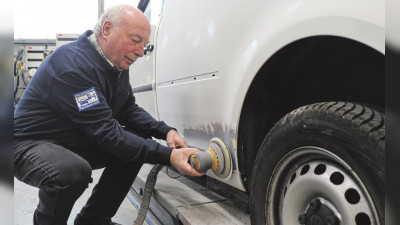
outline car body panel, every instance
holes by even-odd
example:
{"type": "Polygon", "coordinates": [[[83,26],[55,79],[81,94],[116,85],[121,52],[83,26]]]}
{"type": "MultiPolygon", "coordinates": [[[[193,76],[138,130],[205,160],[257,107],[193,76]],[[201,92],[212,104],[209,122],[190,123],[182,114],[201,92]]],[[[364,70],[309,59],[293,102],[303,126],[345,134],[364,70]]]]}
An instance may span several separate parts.
{"type": "Polygon", "coordinates": [[[164,6],[156,43],[155,83],[158,113],[160,119],[177,128],[190,146],[206,151],[209,141],[215,136],[224,141],[232,155],[233,172],[229,177],[222,179],[210,172],[206,174],[241,190],[245,191],[238,167],[237,142],[238,126],[243,103],[251,83],[259,70],[275,53],[289,44],[301,39],[316,36],[336,36],[356,40],[384,54],[385,42],[385,31],[384,1],[345,1],[319,0],[261,1],[257,0],[251,1],[226,0],[216,1],[207,0],[203,1],[188,0],[184,1],[166,0],[164,6]]]}

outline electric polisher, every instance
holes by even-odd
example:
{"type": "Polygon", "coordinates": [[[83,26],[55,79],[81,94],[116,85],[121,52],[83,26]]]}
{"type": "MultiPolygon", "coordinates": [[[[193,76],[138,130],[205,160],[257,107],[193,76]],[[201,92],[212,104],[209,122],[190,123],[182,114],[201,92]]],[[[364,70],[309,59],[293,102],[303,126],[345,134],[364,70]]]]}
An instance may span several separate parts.
{"type": "MultiPolygon", "coordinates": [[[[201,151],[197,152],[189,158],[189,162],[192,167],[201,173],[205,172],[210,169],[214,172],[213,173],[219,177],[224,178],[228,177],[228,176],[231,171],[231,158],[228,150],[226,146],[221,139],[217,138],[213,138],[210,142],[207,151],[201,151]]],[[[163,166],[157,164],[151,170],[146,181],[142,200],[138,214],[136,220],[134,221],[134,225],[142,225],[144,221],[150,204],[150,200],[157,178],[157,173],[161,170],[163,166]]]]}
{"type": "Polygon", "coordinates": [[[217,138],[213,138],[210,142],[207,151],[200,151],[196,153],[190,157],[189,162],[192,167],[198,171],[202,173],[207,171],[207,170],[211,169],[215,175],[222,178],[226,178],[229,174],[231,170],[231,159],[230,154],[226,146],[221,139],[217,138]]]}

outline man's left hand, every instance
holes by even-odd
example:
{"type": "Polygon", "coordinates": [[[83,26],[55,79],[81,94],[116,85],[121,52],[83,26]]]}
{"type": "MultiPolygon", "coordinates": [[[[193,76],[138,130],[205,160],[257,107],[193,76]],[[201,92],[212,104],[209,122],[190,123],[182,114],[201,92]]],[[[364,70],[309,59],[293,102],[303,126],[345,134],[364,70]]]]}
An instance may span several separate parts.
{"type": "Polygon", "coordinates": [[[169,147],[178,148],[187,148],[187,146],[186,142],[175,130],[171,129],[167,134],[166,139],[167,144],[169,147]]]}

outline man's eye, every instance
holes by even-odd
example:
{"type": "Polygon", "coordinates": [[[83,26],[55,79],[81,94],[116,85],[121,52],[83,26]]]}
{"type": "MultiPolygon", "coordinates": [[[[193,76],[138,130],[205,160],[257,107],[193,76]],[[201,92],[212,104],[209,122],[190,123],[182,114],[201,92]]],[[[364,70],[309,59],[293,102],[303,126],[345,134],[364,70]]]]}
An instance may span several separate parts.
{"type": "Polygon", "coordinates": [[[132,39],[132,42],[136,44],[140,43],[140,40],[138,40],[132,39]]]}

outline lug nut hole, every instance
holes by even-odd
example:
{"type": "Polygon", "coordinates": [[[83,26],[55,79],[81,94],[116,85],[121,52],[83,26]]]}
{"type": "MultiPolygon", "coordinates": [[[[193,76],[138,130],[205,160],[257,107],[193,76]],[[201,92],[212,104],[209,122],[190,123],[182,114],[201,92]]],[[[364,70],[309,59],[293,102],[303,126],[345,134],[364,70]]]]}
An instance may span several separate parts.
{"type": "Polygon", "coordinates": [[[330,176],[330,180],[333,184],[338,185],[342,184],[344,180],[344,176],[339,172],[335,172],[330,176]]]}
{"type": "Polygon", "coordinates": [[[291,178],[290,180],[290,184],[293,182],[296,177],[296,173],[294,173],[291,178]]]}
{"type": "Polygon", "coordinates": [[[324,164],[320,164],[314,169],[314,173],[318,175],[319,175],[323,174],[326,170],[326,165],[324,164]]]}
{"type": "Polygon", "coordinates": [[[305,174],[309,171],[310,167],[309,165],[305,165],[301,170],[300,175],[304,175],[305,174]]]}
{"type": "Polygon", "coordinates": [[[371,225],[371,221],[368,215],[364,213],[358,213],[355,218],[356,224],[359,225],[371,225]]]}
{"type": "Polygon", "coordinates": [[[355,189],[352,188],[348,189],[345,193],[345,197],[347,201],[351,204],[357,204],[360,200],[360,196],[359,194],[355,189]]]}

